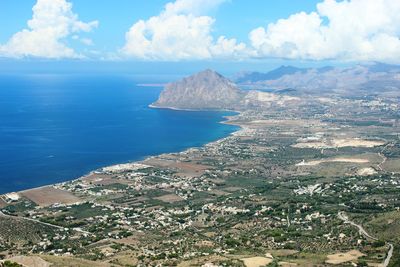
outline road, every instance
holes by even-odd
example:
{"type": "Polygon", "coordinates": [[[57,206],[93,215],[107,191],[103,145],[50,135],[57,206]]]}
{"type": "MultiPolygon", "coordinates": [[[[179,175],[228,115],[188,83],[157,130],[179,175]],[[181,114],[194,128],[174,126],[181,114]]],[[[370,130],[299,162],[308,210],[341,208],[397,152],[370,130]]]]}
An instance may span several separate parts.
{"type": "Polygon", "coordinates": [[[374,240],[376,240],[378,239],[374,237],[369,234],[368,233],[361,225],[357,224],[352,221],[350,221],[347,215],[343,212],[339,212],[338,215],[339,219],[343,220],[344,222],[352,225],[358,228],[359,229],[359,233],[367,238],[374,240]]]}
{"type": "MultiPolygon", "coordinates": [[[[47,226],[55,228],[62,230],[69,230],[69,228],[64,227],[56,225],[51,224],[49,223],[43,222],[39,220],[28,218],[27,217],[13,216],[5,214],[1,211],[0,212],[0,216],[11,218],[17,218],[33,222],[41,224],[47,226]]],[[[74,231],[77,232],[87,235],[93,235],[92,233],[85,231],[79,228],[73,228],[74,231]]]]}
{"type": "Polygon", "coordinates": [[[393,245],[389,243],[389,250],[386,258],[382,264],[383,267],[387,267],[389,265],[390,261],[390,260],[393,255],[394,246],[393,245]]]}
{"type": "MultiPolygon", "coordinates": [[[[350,220],[347,215],[343,212],[339,212],[338,215],[339,219],[340,219],[346,223],[350,224],[350,225],[354,226],[359,229],[359,233],[365,237],[374,240],[378,240],[377,238],[372,236],[360,225],[350,220]]],[[[390,243],[387,243],[389,247],[389,252],[388,250],[387,256],[380,266],[382,267],[386,267],[388,266],[393,255],[394,246],[390,243]]]]}
{"type": "Polygon", "coordinates": [[[380,171],[384,171],[383,168],[383,164],[387,161],[387,157],[384,155],[384,151],[390,146],[392,147],[397,143],[395,142],[397,141],[386,144],[378,154],[382,159],[382,161],[376,166],[378,167],[380,171]]]}

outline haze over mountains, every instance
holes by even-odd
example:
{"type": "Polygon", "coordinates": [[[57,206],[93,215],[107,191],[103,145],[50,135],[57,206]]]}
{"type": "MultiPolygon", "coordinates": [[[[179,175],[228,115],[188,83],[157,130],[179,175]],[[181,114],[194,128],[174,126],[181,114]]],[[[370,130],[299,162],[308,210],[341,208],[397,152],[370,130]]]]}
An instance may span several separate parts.
{"type": "Polygon", "coordinates": [[[400,86],[400,66],[380,63],[374,63],[367,65],[357,65],[353,67],[344,68],[332,67],[329,66],[321,68],[299,68],[288,66],[284,66],[266,73],[253,72],[243,73],[235,76],[234,81],[240,84],[249,86],[253,89],[273,89],[277,90],[288,89],[295,89],[298,93],[317,94],[329,93],[343,95],[373,94],[378,93],[384,95],[398,95],[400,86]]]}
{"type": "Polygon", "coordinates": [[[377,63],[367,65],[359,65],[347,68],[326,67],[320,68],[298,68],[290,66],[283,66],[266,73],[254,72],[241,73],[235,76],[234,80],[238,85],[214,71],[208,69],[181,80],[167,85],[156,102],[151,105],[154,107],[184,109],[209,109],[240,110],[251,108],[263,108],[273,105],[283,106],[288,104],[297,103],[307,96],[319,96],[326,95],[364,97],[377,94],[383,97],[400,97],[400,66],[377,63]],[[252,90],[240,90],[242,86],[252,90]],[[261,91],[268,88],[269,92],[261,91]]]}
{"type": "Polygon", "coordinates": [[[277,79],[285,75],[288,75],[300,72],[304,73],[308,70],[291,66],[282,66],[278,68],[273,70],[266,73],[258,72],[243,72],[236,74],[233,78],[234,81],[238,83],[250,83],[268,80],[272,80],[277,79]]]}

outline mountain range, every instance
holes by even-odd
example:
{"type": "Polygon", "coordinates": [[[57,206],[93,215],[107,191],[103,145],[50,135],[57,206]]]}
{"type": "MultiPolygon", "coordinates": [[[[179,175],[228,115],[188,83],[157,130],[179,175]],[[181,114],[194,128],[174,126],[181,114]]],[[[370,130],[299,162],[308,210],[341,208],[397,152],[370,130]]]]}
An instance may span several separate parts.
{"type": "Polygon", "coordinates": [[[330,66],[319,68],[299,68],[288,66],[283,66],[266,73],[252,72],[243,73],[234,76],[233,80],[240,85],[245,85],[253,89],[263,89],[284,90],[289,89],[296,90],[299,94],[303,93],[312,94],[322,94],[357,95],[380,94],[390,96],[398,96],[400,91],[400,66],[375,62],[371,64],[359,65],[343,68],[330,66]]]}
{"type": "Polygon", "coordinates": [[[400,66],[377,63],[366,65],[357,65],[353,67],[342,68],[334,67],[312,68],[300,68],[289,66],[283,66],[266,73],[256,72],[242,73],[235,75],[233,79],[237,84],[212,70],[208,69],[178,81],[167,84],[156,102],[150,106],[159,108],[188,109],[200,110],[204,109],[213,110],[238,110],[264,108],[273,105],[283,106],[294,103],[300,103],[304,97],[325,95],[363,97],[370,95],[376,95],[393,98],[400,97],[400,66]],[[247,90],[241,89],[246,86],[247,90]],[[269,89],[267,91],[261,89],[269,89]]]}

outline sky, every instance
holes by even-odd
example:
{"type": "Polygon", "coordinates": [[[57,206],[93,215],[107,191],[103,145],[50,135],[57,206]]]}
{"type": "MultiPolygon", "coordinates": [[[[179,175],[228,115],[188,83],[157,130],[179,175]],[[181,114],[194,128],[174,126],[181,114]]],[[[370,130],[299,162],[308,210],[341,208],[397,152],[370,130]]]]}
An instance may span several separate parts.
{"type": "Polygon", "coordinates": [[[201,66],[207,62],[244,67],[248,65],[259,66],[268,66],[283,63],[295,65],[307,65],[345,64],[359,62],[379,61],[390,63],[400,63],[400,0],[248,0],[153,0],[149,1],[129,0],[0,0],[0,71],[6,65],[11,67],[28,61],[30,66],[38,65],[48,62],[60,66],[62,62],[95,62],[101,65],[105,62],[121,62],[126,65],[133,62],[141,62],[150,66],[167,62],[193,64],[201,66]]]}

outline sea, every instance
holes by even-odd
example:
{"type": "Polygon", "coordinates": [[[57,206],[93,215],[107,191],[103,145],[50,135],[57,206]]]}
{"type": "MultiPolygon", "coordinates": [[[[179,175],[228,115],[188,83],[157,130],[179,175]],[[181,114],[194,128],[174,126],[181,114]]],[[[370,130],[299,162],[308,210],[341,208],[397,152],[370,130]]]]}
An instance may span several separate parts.
{"type": "Polygon", "coordinates": [[[97,75],[64,74],[50,75],[46,74],[24,75],[13,75],[0,75],[0,193],[12,192],[75,179],[101,167],[144,159],[146,157],[168,152],[178,152],[193,147],[198,147],[226,136],[237,130],[239,127],[220,123],[228,115],[234,115],[229,112],[199,111],[181,111],[149,108],[148,105],[155,101],[163,88],[156,83],[165,82],[173,79],[166,77],[160,78],[149,75],[144,76],[105,74],[97,75]]]}

